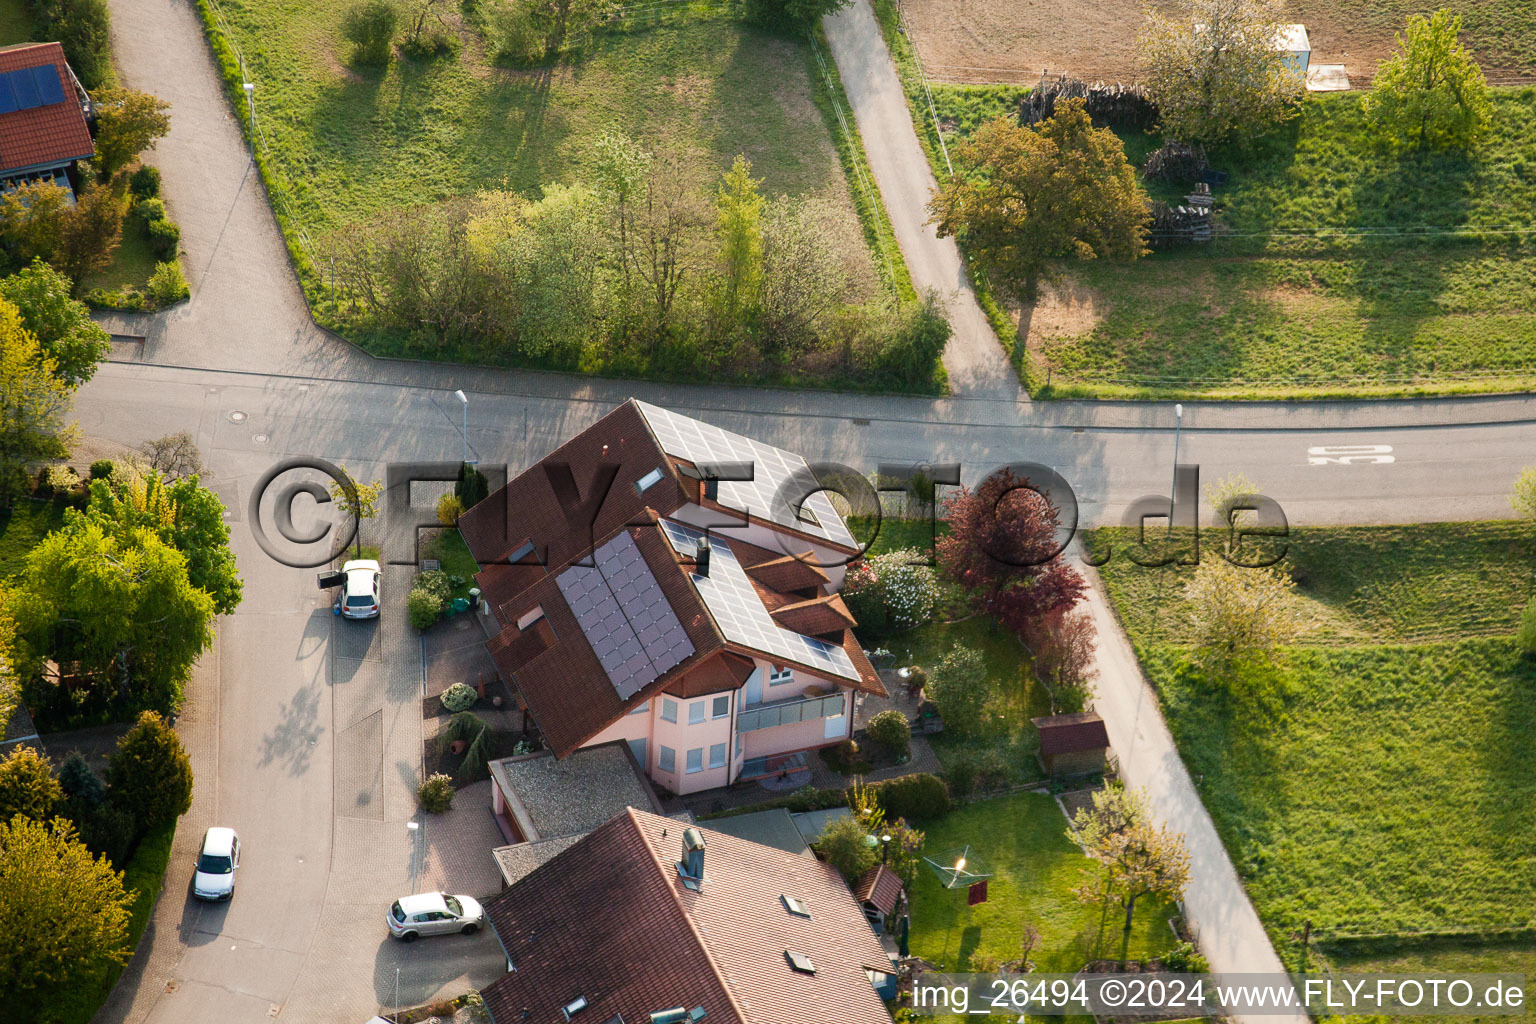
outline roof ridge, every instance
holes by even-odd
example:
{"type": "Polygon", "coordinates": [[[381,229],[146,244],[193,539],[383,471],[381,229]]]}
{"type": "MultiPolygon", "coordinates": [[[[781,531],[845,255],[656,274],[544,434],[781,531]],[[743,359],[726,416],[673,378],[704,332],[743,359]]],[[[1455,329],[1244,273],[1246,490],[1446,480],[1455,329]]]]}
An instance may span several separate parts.
{"type": "Polygon", "coordinates": [[[752,1019],[737,999],[731,981],[720,969],[713,949],[684,905],[669,872],[676,873],[673,865],[661,860],[644,831],[635,808],[626,806],[625,810],[661,874],[662,882],[682,918],[702,950],[706,962],[739,1020],[745,1022],[752,1019]]]}

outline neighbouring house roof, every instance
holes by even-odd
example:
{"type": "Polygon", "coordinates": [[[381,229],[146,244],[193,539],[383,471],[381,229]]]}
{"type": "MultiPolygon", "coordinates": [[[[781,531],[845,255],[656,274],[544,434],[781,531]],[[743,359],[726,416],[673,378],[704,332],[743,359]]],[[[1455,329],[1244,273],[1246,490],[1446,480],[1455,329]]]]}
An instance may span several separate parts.
{"type": "Polygon", "coordinates": [[[616,741],[583,749],[569,757],[556,760],[548,751],[491,761],[489,767],[494,780],[519,817],[519,827],[529,841],[586,834],[629,807],[660,812],[660,806],[623,741],[616,741]]]}
{"type": "Polygon", "coordinates": [[[0,48],[0,174],[53,166],[93,156],[95,146],[60,43],[50,42],[0,48]]]}
{"type": "Polygon", "coordinates": [[[866,971],[890,972],[892,964],[836,870],[822,862],[702,827],[705,857],[702,883],[689,890],[679,872],[684,824],[629,808],[590,835],[537,868],[485,906],[512,969],[481,992],[495,1024],[563,1024],[562,1007],[583,998],[582,1016],[596,1024],[617,1019],[644,1022],[655,1012],[677,1007],[703,1007],[706,1021],[745,1024],[889,1024],[889,1016],[866,971]],[[790,966],[789,953],[802,955],[815,967],[812,975],[790,966]],[[810,917],[789,913],[784,896],[802,901],[810,917]]]}
{"type": "Polygon", "coordinates": [[[707,824],[710,829],[798,855],[813,857],[809,845],[797,827],[789,811],[783,807],[770,810],[711,819],[707,824]]]}
{"type": "Polygon", "coordinates": [[[1031,722],[1036,726],[1040,737],[1040,753],[1047,756],[1061,754],[1104,749],[1110,745],[1106,729],[1102,719],[1097,713],[1091,711],[1071,714],[1032,718],[1031,722]]]}
{"type": "Polygon", "coordinates": [[[861,904],[868,904],[888,916],[894,914],[905,889],[898,875],[883,863],[867,870],[854,888],[855,895],[861,904]]]}
{"type": "MultiPolygon", "coordinates": [[[[707,577],[697,574],[696,543],[702,532],[668,517],[692,501],[711,503],[674,460],[674,452],[697,458],[712,444],[719,458],[759,458],[759,478],[779,484],[806,466],[798,457],[633,400],[609,414],[466,513],[459,524],[471,552],[483,567],[476,580],[504,626],[486,647],[502,675],[510,679],[557,756],[563,757],[661,691],[687,697],[739,688],[750,674],[754,655],[882,695],[885,689],[851,631],[853,620],[839,597],[819,593],[828,576],[813,566],[788,566],[779,554],[733,539],[718,539],[707,577]]],[[[848,531],[828,502],[812,528],[794,518],[799,540],[837,545],[848,531]]],[[[752,508],[748,491],[729,492],[721,480],[719,499],[752,508]]]]}

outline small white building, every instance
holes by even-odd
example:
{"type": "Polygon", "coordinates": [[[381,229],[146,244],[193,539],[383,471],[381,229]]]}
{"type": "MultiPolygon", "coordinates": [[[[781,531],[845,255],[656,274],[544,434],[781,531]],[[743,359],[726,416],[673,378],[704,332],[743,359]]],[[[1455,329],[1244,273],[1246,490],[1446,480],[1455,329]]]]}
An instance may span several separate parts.
{"type": "Polygon", "coordinates": [[[1307,73],[1310,62],[1310,44],[1304,24],[1280,24],[1275,35],[1275,48],[1286,55],[1285,62],[1294,69],[1297,74],[1304,77],[1307,73]]]}

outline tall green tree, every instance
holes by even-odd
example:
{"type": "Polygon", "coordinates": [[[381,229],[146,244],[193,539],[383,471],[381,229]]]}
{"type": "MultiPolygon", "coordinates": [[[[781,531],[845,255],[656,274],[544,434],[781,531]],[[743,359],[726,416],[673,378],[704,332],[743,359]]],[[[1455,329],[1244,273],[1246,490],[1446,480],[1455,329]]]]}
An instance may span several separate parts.
{"type": "Polygon", "coordinates": [[[1458,38],[1462,17],[1444,8],[1430,16],[1414,15],[1408,18],[1405,35],[1397,35],[1398,50],[1380,66],[1364,104],[1368,121],[1397,144],[1428,150],[1470,150],[1486,133],[1492,120],[1492,104],[1484,73],[1458,38]]]}
{"type": "Polygon", "coordinates": [[[34,38],[57,40],[63,47],[67,61],[87,89],[93,90],[114,80],[110,35],[110,12],[107,0],[31,0],[28,4],[36,20],[34,38]]]}
{"type": "Polygon", "coordinates": [[[352,61],[359,64],[383,64],[388,62],[393,52],[393,41],[398,21],[398,9],[388,0],[364,0],[349,8],[342,21],[342,33],[353,46],[352,61]]]}
{"type": "Polygon", "coordinates": [[[57,374],[68,387],[75,388],[91,379],[100,363],[110,352],[109,334],[91,318],[89,307],[72,297],[73,285],[69,279],[40,259],[35,257],[31,265],[0,281],[0,296],[18,307],[24,326],[35,335],[43,351],[55,360],[57,374]]]}
{"type": "Polygon", "coordinates": [[[1305,92],[1304,74],[1286,61],[1288,55],[1276,47],[1277,35],[1285,18],[1282,0],[1188,0],[1173,11],[1148,5],[1137,45],[1149,92],[1158,105],[1161,131],[1168,137],[1190,143],[1247,142],[1297,115],[1305,92]]]}
{"type": "Polygon", "coordinates": [[[997,117],[953,150],[964,170],[938,188],[928,207],[941,235],[963,237],[993,280],[1023,302],[1036,300],[1039,280],[1051,278],[1057,261],[1096,259],[1133,260],[1145,254],[1149,218],[1147,198],[1125,156],[1123,144],[1111,131],[1094,127],[1080,99],[1058,103],[1053,116],[1034,127],[1021,126],[1015,118],[997,117]]]}
{"type": "Polygon", "coordinates": [[[336,481],[332,483],[331,490],[333,499],[346,515],[357,523],[355,557],[361,558],[361,525],[363,520],[375,517],[377,513],[377,504],[383,486],[381,481],[364,482],[354,479],[345,466],[341,466],[346,482],[336,481]]]}
{"type": "Polygon", "coordinates": [[[595,146],[594,168],[601,194],[613,211],[614,228],[625,295],[629,293],[633,245],[637,239],[635,225],[636,207],[642,195],[654,161],[653,156],[630,137],[618,132],[608,132],[599,138],[595,146]]]}
{"type": "Polygon", "coordinates": [[[229,530],[224,518],[225,507],[215,493],[201,485],[197,476],[185,477],[167,486],[154,470],[121,482],[98,480],[91,482],[89,503],[84,514],[130,542],[136,530],[148,530],[185,556],[188,582],[212,596],[216,614],[231,614],[240,603],[243,587],[229,543],[229,530]]]}
{"type": "Polygon", "coordinates": [[[126,88],[115,88],[97,91],[93,97],[97,112],[96,139],[96,162],[102,181],[109,180],[146,150],[150,149],[170,130],[169,104],[149,94],[126,88]]]}
{"type": "Polygon", "coordinates": [[[801,32],[813,30],[824,16],[830,15],[850,5],[853,0],[736,0],[742,17],[749,22],[773,28],[786,29],[801,32]]]}
{"type": "Polygon", "coordinates": [[[109,797],[113,803],[131,812],[143,824],[150,826],[169,823],[189,810],[193,788],[193,774],[189,758],[177,734],[162,717],[151,711],[144,711],[130,730],[121,737],[109,761],[108,778],[110,784],[109,797]]]}
{"type": "Polygon", "coordinates": [[[734,325],[758,305],[762,288],[764,247],[763,215],[766,202],[760,191],[761,181],[750,176],[751,164],[742,154],[737,154],[729,170],[725,172],[716,193],[716,233],[719,250],[720,273],[717,282],[717,313],[729,324],[734,325]]]}
{"type": "Polygon", "coordinates": [[[67,457],[72,430],[63,422],[73,389],[60,374],[57,361],[43,350],[36,336],[23,325],[20,309],[0,298],[0,501],[7,507],[23,482],[27,464],[40,460],[67,457]]]}
{"type": "Polygon", "coordinates": [[[133,896],[125,890],[121,873],[114,872],[105,859],[92,857],[68,821],[57,819],[47,824],[19,815],[0,825],[0,929],[7,938],[0,946],[0,988],[5,994],[7,1020],[30,1021],[50,1002],[95,975],[102,965],[126,963],[130,953],[126,943],[133,896]]]}
{"type": "Polygon", "coordinates": [[[92,183],[79,190],[75,203],[60,220],[58,246],[51,257],[44,257],[74,282],[77,291],[84,276],[109,264],[121,241],[121,228],[126,209],[126,199],[108,184],[92,183]]]}
{"type": "Polygon", "coordinates": [[[1185,587],[1184,596],[1189,605],[1199,658],[1209,668],[1223,676],[1238,674],[1249,668],[1261,667],[1273,660],[1282,645],[1292,641],[1305,623],[1299,603],[1294,596],[1294,581],[1276,568],[1242,568],[1221,557],[1204,558],[1185,587]]]}
{"type": "Polygon", "coordinates": [[[87,516],[72,516],[62,528],[48,535],[27,556],[25,569],[9,603],[16,622],[16,654],[23,677],[36,687],[50,685],[36,678],[48,658],[72,668],[72,673],[92,682],[85,694],[123,706],[172,711],[179,705],[185,681],[197,659],[212,643],[213,596],[189,583],[187,557],[147,527],[122,530],[87,516]]]}
{"type": "Polygon", "coordinates": [[[45,820],[63,795],[60,784],[53,776],[50,761],[31,746],[16,746],[8,756],[0,760],[0,821],[7,821],[17,814],[40,820],[45,820]]]}

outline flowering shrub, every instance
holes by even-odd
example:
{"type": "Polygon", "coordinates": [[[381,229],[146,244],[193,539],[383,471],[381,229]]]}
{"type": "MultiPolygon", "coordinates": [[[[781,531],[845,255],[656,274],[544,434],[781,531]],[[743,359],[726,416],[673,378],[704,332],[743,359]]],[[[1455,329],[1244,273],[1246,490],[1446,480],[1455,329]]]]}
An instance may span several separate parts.
{"type": "Polygon", "coordinates": [[[461,682],[452,684],[441,694],[440,699],[444,708],[450,712],[457,712],[466,710],[474,705],[478,698],[477,690],[461,682]]]}
{"type": "Polygon", "coordinates": [[[938,599],[937,581],[933,569],[921,563],[921,553],[910,548],[867,557],[848,569],[842,593],[845,601],[860,624],[870,629],[903,631],[925,624],[933,617],[938,599]]]}

